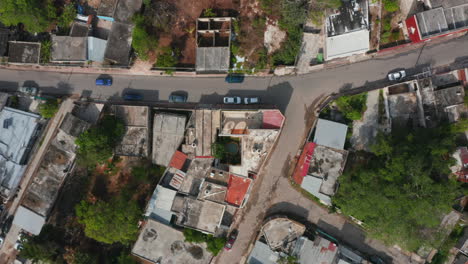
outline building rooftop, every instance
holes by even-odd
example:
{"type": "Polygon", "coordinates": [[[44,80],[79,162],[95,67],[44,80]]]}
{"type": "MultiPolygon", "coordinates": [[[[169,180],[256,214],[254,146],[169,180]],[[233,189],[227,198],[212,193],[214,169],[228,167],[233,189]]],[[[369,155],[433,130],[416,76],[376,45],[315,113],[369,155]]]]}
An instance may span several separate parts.
{"type": "Polygon", "coordinates": [[[72,111],[72,114],[77,117],[91,124],[93,124],[97,123],[100,118],[102,110],[103,110],[104,106],[104,104],[100,103],[89,103],[85,104],[75,105],[72,111]]]}
{"type": "Polygon", "coordinates": [[[419,124],[418,113],[418,108],[417,97],[415,92],[409,92],[405,93],[391,94],[387,96],[388,104],[388,108],[391,119],[392,124],[405,126],[407,125],[414,126],[415,124],[419,124]]]}
{"type": "Polygon", "coordinates": [[[226,206],[218,203],[207,200],[202,201],[187,197],[176,196],[171,210],[177,213],[177,224],[183,226],[195,229],[203,232],[208,233],[214,234],[217,230],[221,223],[226,206]]]}
{"type": "Polygon", "coordinates": [[[40,61],[40,55],[41,43],[35,42],[25,42],[13,41],[9,41],[9,48],[8,57],[10,58],[7,60],[11,63],[19,63],[38,64],[40,61]]]}
{"type": "Polygon", "coordinates": [[[342,1],[342,4],[337,13],[328,16],[326,22],[327,36],[330,37],[364,29],[368,29],[369,25],[368,20],[368,0],[358,0],[356,1],[342,1]]]}
{"type": "Polygon", "coordinates": [[[162,187],[161,185],[157,185],[149,201],[146,209],[145,216],[149,217],[162,223],[170,224],[171,219],[173,214],[171,211],[172,205],[177,191],[162,187]]]}
{"type": "Polygon", "coordinates": [[[89,33],[90,29],[90,26],[87,24],[82,22],[76,21],[75,20],[72,24],[72,26],[70,32],[70,37],[87,37],[89,33]]]}
{"type": "Polygon", "coordinates": [[[116,7],[118,0],[103,0],[99,2],[101,3],[100,4],[98,8],[97,13],[98,16],[113,17],[116,7]]]}
{"type": "Polygon", "coordinates": [[[306,264],[311,263],[310,260],[314,260],[314,263],[327,264],[333,264],[337,263],[338,258],[338,245],[320,236],[316,236],[314,242],[304,237],[298,238],[297,242],[294,249],[294,254],[299,255],[299,264],[306,264]]]}
{"type": "Polygon", "coordinates": [[[221,111],[222,121],[222,129],[220,133],[222,135],[232,135],[247,134],[247,131],[251,129],[258,129],[262,128],[263,124],[263,113],[260,111],[221,111]]]}
{"type": "Polygon", "coordinates": [[[347,131],[347,126],[343,124],[323,119],[319,119],[316,125],[315,135],[313,142],[325,146],[341,150],[344,149],[347,131]]]}
{"type": "Polygon", "coordinates": [[[81,62],[87,60],[87,37],[82,37],[60,36],[52,35],[51,61],[58,62],[81,62]]]}
{"type": "Polygon", "coordinates": [[[460,104],[463,104],[464,100],[464,89],[462,85],[458,85],[456,86],[442,89],[436,90],[434,92],[436,103],[439,107],[445,107],[452,106],[460,104]]]}
{"type": "Polygon", "coordinates": [[[204,181],[200,187],[200,191],[198,195],[198,199],[201,200],[207,200],[219,203],[224,203],[226,195],[228,191],[228,187],[207,181],[204,181]]]}
{"type": "Polygon", "coordinates": [[[427,38],[443,34],[468,27],[468,18],[466,15],[468,12],[468,4],[466,2],[456,6],[449,4],[445,7],[439,7],[422,12],[416,14],[417,24],[418,22],[418,28],[422,38],[427,38]],[[452,7],[447,7],[450,5],[452,7]]]}
{"type": "Polygon", "coordinates": [[[70,113],[67,113],[64,118],[60,126],[60,129],[64,131],[66,133],[74,137],[78,137],[81,133],[85,132],[91,125],[91,124],[85,121],[84,121],[70,113]]]}
{"type": "Polygon", "coordinates": [[[283,217],[279,217],[268,221],[262,228],[261,230],[268,244],[272,250],[276,250],[280,248],[286,244],[293,241],[304,234],[305,230],[305,226],[295,221],[283,217]]]}
{"type": "Polygon", "coordinates": [[[128,65],[131,48],[132,38],[132,33],[134,26],[130,24],[121,23],[117,22],[113,22],[109,36],[107,41],[107,46],[105,52],[104,58],[112,63],[120,65],[128,65]]]}
{"type": "Polygon", "coordinates": [[[322,183],[320,188],[320,192],[327,195],[331,196],[335,194],[338,177],[341,176],[343,170],[346,162],[347,156],[347,151],[334,149],[330,148],[320,145],[316,145],[314,151],[310,164],[309,171],[308,171],[311,176],[317,177],[322,179],[322,183]]]}
{"type": "Polygon", "coordinates": [[[149,219],[142,229],[137,240],[132,249],[132,254],[135,256],[140,258],[145,261],[152,263],[182,263],[205,264],[210,263],[212,256],[206,249],[205,244],[195,244],[184,242],[184,236],[182,232],[169,226],[150,219],[149,219]]]}
{"type": "Polygon", "coordinates": [[[216,141],[218,129],[220,128],[221,118],[221,111],[217,110],[202,109],[194,111],[188,123],[185,136],[185,143],[182,147],[182,151],[190,156],[199,156],[206,157],[212,155],[211,148],[212,144],[216,141]]]}
{"type": "Polygon", "coordinates": [[[316,197],[323,203],[329,206],[331,206],[332,205],[331,198],[329,195],[324,194],[320,192],[320,189],[322,185],[323,179],[317,177],[306,175],[303,179],[301,184],[301,188],[305,190],[316,197]]]}
{"type": "Polygon", "coordinates": [[[139,11],[142,5],[143,0],[119,0],[116,6],[115,11],[113,17],[117,22],[126,23],[132,23],[132,18],[135,13],[139,11]]]}
{"type": "Polygon", "coordinates": [[[442,7],[444,8],[448,8],[457,6],[465,4],[468,4],[468,1],[466,0],[448,0],[450,1],[444,0],[431,0],[427,1],[429,2],[432,8],[442,7]]]}
{"type": "Polygon", "coordinates": [[[227,47],[197,47],[196,52],[196,72],[226,72],[229,70],[230,60],[230,50],[229,46],[227,47]]]}
{"type": "Polygon", "coordinates": [[[163,166],[168,166],[175,152],[180,146],[184,138],[185,129],[186,121],[186,117],[182,115],[178,115],[169,113],[157,113],[154,115],[153,128],[153,152],[152,157],[153,163],[163,166]]]}
{"type": "Polygon", "coordinates": [[[149,115],[150,111],[148,106],[135,106],[117,105],[113,105],[112,110],[116,117],[124,121],[125,127],[125,133],[120,143],[116,147],[114,151],[116,155],[129,156],[137,156],[146,157],[149,155],[148,151],[149,137],[148,129],[149,123],[149,115]]]}
{"type": "Polygon", "coordinates": [[[235,206],[240,207],[244,204],[244,200],[248,194],[250,190],[250,188],[252,180],[248,178],[244,177],[237,176],[232,174],[230,174],[228,185],[226,198],[226,202],[230,204],[235,206]]]}
{"type": "Polygon", "coordinates": [[[201,185],[204,180],[208,175],[211,169],[212,164],[214,160],[213,158],[194,158],[191,162],[188,168],[187,172],[179,189],[179,192],[186,194],[191,194],[189,195],[197,196],[201,185]]]}
{"type": "Polygon", "coordinates": [[[98,62],[103,62],[104,60],[104,56],[107,44],[107,40],[105,40],[93,37],[88,37],[87,40],[88,56],[88,60],[98,62]]]}
{"type": "Polygon", "coordinates": [[[260,241],[256,241],[254,247],[247,260],[247,264],[277,264],[280,257],[279,258],[279,253],[277,252],[272,251],[269,246],[264,243],[260,241]]]}
{"type": "Polygon", "coordinates": [[[370,32],[366,29],[355,31],[349,33],[328,37],[326,39],[325,60],[331,60],[337,58],[345,57],[357,54],[362,54],[366,52],[370,49],[370,32]]]}
{"type": "Polygon", "coordinates": [[[182,152],[178,151],[176,151],[172,157],[172,158],[169,164],[169,167],[175,168],[179,170],[183,169],[184,166],[187,160],[187,155],[182,152]]]}
{"type": "Polygon", "coordinates": [[[15,214],[14,221],[13,219],[13,224],[19,227],[27,232],[32,234],[35,235],[39,235],[40,232],[42,228],[45,223],[45,217],[41,216],[30,210],[29,209],[22,206],[19,206],[15,214]]]}

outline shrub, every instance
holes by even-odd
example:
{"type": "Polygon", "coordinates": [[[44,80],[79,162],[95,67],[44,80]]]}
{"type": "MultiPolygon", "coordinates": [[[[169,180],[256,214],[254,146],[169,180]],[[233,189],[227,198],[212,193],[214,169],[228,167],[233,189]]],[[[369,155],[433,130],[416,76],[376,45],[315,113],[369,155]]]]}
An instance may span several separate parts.
{"type": "Polygon", "coordinates": [[[173,50],[168,47],[162,49],[157,58],[156,65],[157,67],[166,68],[171,68],[176,66],[178,62],[177,58],[179,53],[177,50],[173,50]]]}
{"type": "Polygon", "coordinates": [[[39,106],[39,112],[42,117],[47,118],[52,118],[58,110],[59,106],[58,101],[57,99],[50,99],[43,103],[39,106]]]}
{"type": "Polygon", "coordinates": [[[398,11],[399,9],[399,7],[398,0],[383,0],[382,2],[385,10],[392,13],[398,11]]]}
{"type": "Polygon", "coordinates": [[[149,33],[148,28],[147,22],[144,16],[140,14],[135,14],[132,19],[135,25],[132,35],[132,46],[135,52],[140,59],[145,60],[149,59],[148,53],[153,50],[157,48],[158,44],[157,36],[149,33]]]}
{"type": "Polygon", "coordinates": [[[367,93],[361,93],[363,94],[359,94],[350,96],[344,96],[340,97],[335,101],[339,109],[344,115],[347,119],[352,120],[360,120],[362,116],[362,114],[366,109],[367,93]]]}
{"type": "Polygon", "coordinates": [[[46,40],[41,42],[40,59],[41,63],[46,63],[50,62],[51,54],[51,50],[52,44],[50,40],[46,40]]]}
{"type": "Polygon", "coordinates": [[[8,26],[12,25],[15,26],[20,23],[24,24],[26,30],[32,32],[44,32],[56,18],[56,10],[54,5],[54,1],[50,0],[0,0],[0,22],[8,26]]]}
{"type": "Polygon", "coordinates": [[[58,26],[65,28],[68,28],[75,18],[77,14],[77,13],[76,9],[73,4],[69,4],[65,6],[62,13],[58,19],[58,26]]]}
{"type": "Polygon", "coordinates": [[[208,8],[204,10],[203,15],[205,17],[215,17],[216,15],[212,9],[210,8],[208,8]]]}
{"type": "Polygon", "coordinates": [[[224,246],[226,242],[226,238],[224,237],[214,237],[211,235],[207,235],[195,230],[191,229],[185,228],[183,232],[185,239],[185,241],[195,243],[201,243],[205,242],[207,245],[207,250],[213,254],[215,256],[219,253],[224,246]]]}

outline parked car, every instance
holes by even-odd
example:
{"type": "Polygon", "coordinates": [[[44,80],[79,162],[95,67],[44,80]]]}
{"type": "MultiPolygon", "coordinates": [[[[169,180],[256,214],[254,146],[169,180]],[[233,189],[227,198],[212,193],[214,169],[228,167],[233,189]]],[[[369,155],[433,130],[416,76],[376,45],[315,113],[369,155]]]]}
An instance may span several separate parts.
{"type": "Polygon", "coordinates": [[[232,74],[228,74],[225,79],[226,82],[229,83],[241,83],[243,82],[245,77],[243,76],[245,75],[232,74]]]}
{"type": "Polygon", "coordinates": [[[33,96],[37,95],[38,91],[39,90],[35,87],[24,86],[20,86],[18,91],[27,95],[29,95],[33,96]]]}
{"type": "Polygon", "coordinates": [[[125,100],[132,101],[138,101],[143,99],[143,98],[140,94],[132,93],[126,93],[123,95],[123,99],[125,100]]]}
{"type": "Polygon", "coordinates": [[[244,104],[256,104],[260,103],[260,98],[258,97],[247,97],[245,98],[244,99],[244,104]]]}
{"type": "Polygon", "coordinates": [[[392,72],[388,74],[388,79],[391,81],[399,81],[406,77],[406,73],[405,70],[399,70],[401,71],[392,72]]]}
{"type": "Polygon", "coordinates": [[[0,237],[0,248],[2,246],[5,239],[5,237],[1,236],[0,237]]]}
{"type": "Polygon", "coordinates": [[[112,79],[110,78],[97,78],[96,81],[96,85],[101,86],[111,86],[112,84],[112,79]]]}
{"type": "Polygon", "coordinates": [[[21,241],[16,241],[15,246],[14,244],[14,249],[18,251],[21,251],[23,249],[23,245],[21,241]]]}
{"type": "Polygon", "coordinates": [[[229,236],[226,243],[224,248],[228,251],[232,249],[233,245],[234,244],[236,240],[238,235],[238,231],[237,230],[233,230],[229,236]]]}
{"type": "Polygon", "coordinates": [[[224,104],[241,104],[242,100],[241,101],[241,97],[235,96],[233,97],[224,97],[223,100],[224,104]]]}
{"type": "Polygon", "coordinates": [[[178,94],[171,94],[169,97],[169,102],[172,103],[183,103],[187,101],[187,97],[186,95],[178,94]]]}

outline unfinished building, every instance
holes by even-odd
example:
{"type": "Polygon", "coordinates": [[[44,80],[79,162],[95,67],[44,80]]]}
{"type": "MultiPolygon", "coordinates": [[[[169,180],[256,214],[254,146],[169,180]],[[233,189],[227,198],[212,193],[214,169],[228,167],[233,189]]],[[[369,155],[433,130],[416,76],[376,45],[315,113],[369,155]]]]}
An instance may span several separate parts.
{"type": "Polygon", "coordinates": [[[196,54],[196,72],[226,72],[229,70],[230,62],[230,52],[231,30],[232,18],[228,17],[211,17],[207,18],[199,18],[197,21],[197,26],[196,41],[197,45],[196,54]]]}
{"type": "Polygon", "coordinates": [[[112,105],[112,111],[115,116],[123,121],[125,126],[125,132],[121,140],[114,150],[115,155],[124,156],[128,156],[149,157],[149,135],[148,131],[149,127],[149,119],[150,111],[149,107],[143,106],[112,105]]]}

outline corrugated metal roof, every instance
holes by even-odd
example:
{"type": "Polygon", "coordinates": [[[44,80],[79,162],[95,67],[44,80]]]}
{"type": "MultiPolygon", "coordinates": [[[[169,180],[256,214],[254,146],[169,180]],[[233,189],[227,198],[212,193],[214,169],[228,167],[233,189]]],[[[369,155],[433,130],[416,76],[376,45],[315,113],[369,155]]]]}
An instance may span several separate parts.
{"type": "Polygon", "coordinates": [[[40,232],[42,228],[45,223],[45,218],[42,216],[20,205],[15,215],[13,222],[13,224],[30,233],[34,235],[38,235],[40,232]]]}
{"type": "Polygon", "coordinates": [[[169,167],[172,167],[181,170],[183,166],[184,165],[187,158],[187,155],[179,151],[176,151],[173,156],[170,162],[169,167]]]}
{"type": "Polygon", "coordinates": [[[344,149],[345,141],[346,140],[347,126],[343,124],[323,119],[319,119],[317,123],[316,128],[314,139],[314,142],[317,144],[341,150],[344,149]]]}
{"type": "Polygon", "coordinates": [[[319,178],[311,176],[307,175],[309,176],[304,177],[303,182],[302,180],[301,188],[307,191],[322,201],[324,204],[331,205],[331,199],[328,195],[323,194],[319,191],[323,180],[319,178]]]}
{"type": "Polygon", "coordinates": [[[161,185],[157,185],[151,197],[146,210],[145,215],[159,221],[164,222],[170,222],[172,215],[171,209],[175,196],[177,192],[173,190],[166,188],[162,187],[161,185]]]}
{"type": "Polygon", "coordinates": [[[107,44],[107,40],[103,40],[98,38],[92,37],[88,37],[88,60],[93,61],[99,62],[103,62],[104,61],[104,57],[105,51],[107,44]]]}
{"type": "Polygon", "coordinates": [[[279,258],[279,256],[277,252],[272,251],[268,245],[259,241],[256,241],[255,246],[252,251],[248,259],[247,263],[250,264],[276,264],[279,258]]]}

